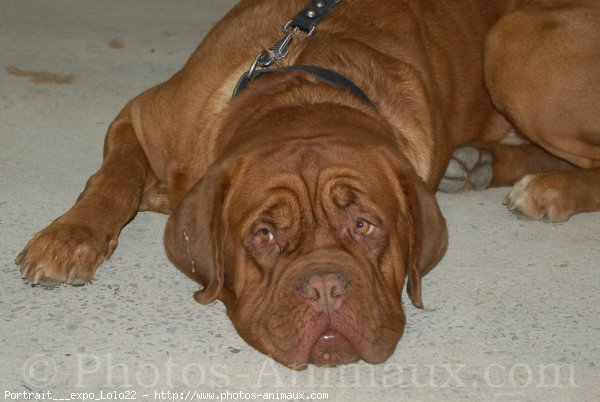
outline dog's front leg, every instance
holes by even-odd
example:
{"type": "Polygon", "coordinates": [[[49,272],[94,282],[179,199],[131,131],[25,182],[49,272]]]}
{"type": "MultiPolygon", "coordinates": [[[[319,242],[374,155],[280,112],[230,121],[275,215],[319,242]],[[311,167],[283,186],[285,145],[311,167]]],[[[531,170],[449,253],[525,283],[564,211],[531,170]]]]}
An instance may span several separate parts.
{"type": "Polygon", "coordinates": [[[130,120],[118,119],[111,125],[105,141],[104,161],[99,171],[90,178],[84,190],[73,207],[33,237],[16,259],[16,263],[20,266],[21,276],[35,284],[49,285],[64,282],[72,284],[82,284],[91,280],[97,268],[103,260],[108,259],[116,247],[119,233],[125,224],[135,216],[142,197],[146,175],[149,168],[146,157],[136,137],[130,120]]]}

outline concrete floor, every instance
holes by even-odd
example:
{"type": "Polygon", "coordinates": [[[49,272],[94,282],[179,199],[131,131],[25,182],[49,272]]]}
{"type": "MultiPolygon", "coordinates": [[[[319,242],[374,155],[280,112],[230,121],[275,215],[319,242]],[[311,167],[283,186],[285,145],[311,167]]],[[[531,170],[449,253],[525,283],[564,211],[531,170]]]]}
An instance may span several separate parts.
{"type": "Polygon", "coordinates": [[[395,354],[382,366],[359,364],[333,369],[310,369],[300,373],[287,370],[245,344],[234,331],[220,302],[203,308],[191,299],[196,286],[169,263],[163,250],[162,237],[166,216],[142,212],[123,232],[116,253],[99,270],[93,285],[77,288],[62,286],[54,289],[32,288],[21,280],[13,260],[29,238],[72,205],[88,177],[101,163],[101,148],[106,127],[126,101],[144,89],[166,79],[180,67],[212,24],[235,2],[230,0],[100,0],[0,0],[0,241],[0,398],[25,400],[21,392],[50,391],[53,398],[71,398],[70,393],[94,393],[95,398],[114,396],[113,392],[143,400],[191,396],[187,391],[230,392],[229,400],[240,400],[254,392],[257,401],[279,395],[283,401],[300,397],[273,393],[322,392],[334,401],[395,400],[440,401],[600,401],[600,214],[580,215],[561,225],[520,220],[500,205],[507,189],[438,196],[448,222],[451,242],[446,257],[424,281],[424,312],[405,302],[409,323],[395,354]],[[33,83],[30,75],[47,83],[33,83]]]}

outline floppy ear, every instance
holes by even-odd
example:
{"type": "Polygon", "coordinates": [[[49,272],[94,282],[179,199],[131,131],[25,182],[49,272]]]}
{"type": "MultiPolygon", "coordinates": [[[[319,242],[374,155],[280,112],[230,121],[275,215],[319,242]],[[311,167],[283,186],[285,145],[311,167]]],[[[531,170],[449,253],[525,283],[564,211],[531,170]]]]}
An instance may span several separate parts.
{"type": "Polygon", "coordinates": [[[203,285],[203,289],[194,293],[194,299],[201,304],[209,304],[218,298],[223,288],[224,278],[224,244],[226,236],[223,213],[223,208],[230,181],[228,174],[222,169],[212,166],[201,180],[189,191],[173,214],[169,218],[165,232],[165,244],[168,256],[177,267],[190,277],[203,285]]]}
{"type": "MultiPolygon", "coordinates": [[[[421,278],[427,274],[439,261],[446,251],[448,240],[446,224],[433,193],[411,167],[405,167],[400,170],[399,179],[408,210],[409,228],[409,236],[410,242],[409,247],[407,292],[414,306],[418,308],[423,308],[421,285],[421,278]]],[[[407,228],[397,228],[402,231],[407,228]]]]}

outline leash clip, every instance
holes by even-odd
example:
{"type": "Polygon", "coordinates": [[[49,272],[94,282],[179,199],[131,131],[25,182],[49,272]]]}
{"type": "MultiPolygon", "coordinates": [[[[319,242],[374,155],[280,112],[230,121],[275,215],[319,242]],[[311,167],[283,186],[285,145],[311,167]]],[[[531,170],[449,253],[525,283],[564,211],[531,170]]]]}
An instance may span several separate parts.
{"type": "Polygon", "coordinates": [[[311,36],[316,32],[318,22],[332,12],[335,7],[343,0],[310,0],[307,6],[298,14],[284,25],[282,29],[285,36],[268,49],[262,50],[256,57],[248,70],[242,76],[234,89],[233,96],[250,84],[254,78],[258,68],[268,68],[278,61],[286,58],[289,53],[289,48],[295,34],[301,31],[305,33],[307,38],[311,36]]]}
{"type": "MultiPolygon", "coordinates": [[[[278,61],[284,59],[288,56],[290,44],[292,43],[294,33],[301,31],[297,28],[292,27],[292,19],[283,26],[282,31],[286,35],[267,50],[262,50],[256,57],[254,61],[245,75],[245,79],[251,82],[254,77],[257,68],[267,68],[269,67],[278,61]]],[[[313,28],[311,32],[307,36],[313,35],[311,34],[316,30],[313,28]]]]}
{"type": "Polygon", "coordinates": [[[287,57],[289,53],[289,48],[293,38],[292,32],[283,32],[287,34],[283,38],[274,44],[269,50],[265,50],[261,51],[257,57],[257,65],[262,68],[270,67],[274,63],[287,57]]]}

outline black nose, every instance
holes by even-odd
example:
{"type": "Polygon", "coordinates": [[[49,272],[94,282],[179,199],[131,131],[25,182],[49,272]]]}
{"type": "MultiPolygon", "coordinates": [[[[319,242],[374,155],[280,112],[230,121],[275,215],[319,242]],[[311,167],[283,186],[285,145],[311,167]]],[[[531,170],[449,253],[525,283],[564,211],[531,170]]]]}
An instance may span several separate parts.
{"type": "Polygon", "coordinates": [[[311,305],[318,311],[323,311],[336,310],[341,308],[343,296],[348,292],[349,282],[341,273],[315,273],[305,277],[299,290],[303,297],[310,300],[311,305]]]}

